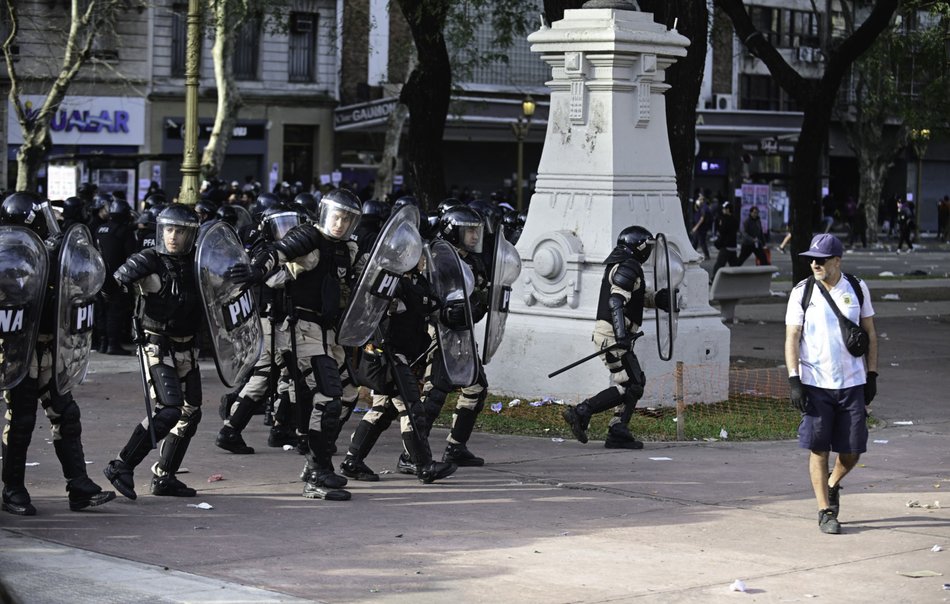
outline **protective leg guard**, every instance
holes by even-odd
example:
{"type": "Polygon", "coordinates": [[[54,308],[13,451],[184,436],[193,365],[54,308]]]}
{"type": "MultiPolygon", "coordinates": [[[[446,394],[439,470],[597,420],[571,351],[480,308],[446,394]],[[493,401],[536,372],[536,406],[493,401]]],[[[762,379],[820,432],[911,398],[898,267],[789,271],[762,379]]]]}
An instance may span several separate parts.
{"type": "Polygon", "coordinates": [[[225,425],[220,430],[215,440],[215,445],[220,448],[233,453],[241,455],[254,454],[254,449],[246,444],[241,434],[233,427],[225,425]]]}
{"type": "Polygon", "coordinates": [[[609,410],[623,403],[621,394],[616,387],[610,387],[600,392],[593,397],[585,401],[589,406],[591,415],[609,410]]]}
{"type": "Polygon", "coordinates": [[[237,392],[232,392],[222,395],[219,401],[218,413],[221,420],[227,420],[230,416],[233,405],[237,399],[237,392]]]}
{"type": "Polygon", "coordinates": [[[191,436],[178,436],[170,433],[163,441],[160,448],[160,456],[157,466],[165,475],[173,475],[179,470],[191,440],[191,436]]]}
{"type": "Polygon", "coordinates": [[[414,463],[415,474],[423,484],[428,484],[453,474],[459,466],[453,463],[433,461],[428,441],[423,435],[412,432],[403,432],[402,437],[404,445],[414,463]]]}
{"type": "Polygon", "coordinates": [[[464,444],[468,441],[474,429],[479,409],[457,408],[454,414],[454,419],[450,434],[451,441],[464,444]]]}
{"type": "Polygon", "coordinates": [[[626,424],[617,423],[610,426],[605,444],[605,448],[616,449],[628,449],[637,450],[643,448],[643,443],[635,439],[626,424]]]}
{"type": "Polygon", "coordinates": [[[575,438],[581,443],[588,443],[588,437],[587,432],[592,414],[587,400],[575,406],[568,406],[563,410],[562,415],[563,419],[568,423],[575,438]]]}
{"type": "Polygon", "coordinates": [[[149,372],[152,386],[156,394],[157,400],[163,405],[167,407],[179,407],[184,404],[185,399],[180,380],[174,367],[162,363],[149,366],[149,372]]]}
{"type": "Polygon", "coordinates": [[[25,472],[27,452],[31,439],[31,435],[10,431],[7,436],[7,442],[2,445],[3,456],[2,481],[7,487],[23,487],[25,480],[25,472]]]}
{"type": "Polygon", "coordinates": [[[348,452],[340,466],[341,472],[346,477],[361,481],[377,482],[380,477],[363,461],[376,443],[381,433],[376,424],[364,420],[360,421],[354,432],[348,452]]]}
{"type": "Polygon", "coordinates": [[[347,484],[347,478],[335,474],[329,450],[329,444],[325,434],[316,430],[309,430],[307,435],[310,451],[308,458],[308,465],[311,469],[305,479],[308,483],[312,482],[320,484],[331,489],[341,488],[347,484]]]}
{"type": "Polygon", "coordinates": [[[425,434],[427,437],[431,433],[431,429],[441,412],[447,396],[447,392],[433,388],[425,393],[425,397],[422,403],[425,410],[425,434]]]}
{"type": "Polygon", "coordinates": [[[292,427],[285,425],[279,424],[271,427],[270,430],[267,443],[268,447],[280,448],[286,445],[296,446],[297,442],[297,438],[292,427]]]}
{"type": "Polygon", "coordinates": [[[127,498],[133,500],[137,499],[137,495],[134,489],[133,467],[120,459],[111,460],[103,470],[105,476],[117,491],[127,498]]]}
{"type": "Polygon", "coordinates": [[[82,477],[87,476],[83,448],[79,436],[67,436],[53,441],[54,450],[61,465],[64,477],[68,480],[76,479],[82,477]]]}
{"type": "Polygon", "coordinates": [[[71,511],[79,511],[86,508],[98,506],[113,500],[116,496],[113,491],[104,491],[86,475],[69,480],[66,487],[68,493],[69,503],[69,507],[71,511]]]}
{"type": "Polygon", "coordinates": [[[232,405],[232,412],[226,423],[230,425],[234,430],[239,433],[243,431],[250,421],[256,409],[260,406],[260,402],[248,397],[238,397],[236,400],[237,405],[232,405]]]}
{"type": "MultiPolygon", "coordinates": [[[[138,423],[135,428],[127,443],[119,453],[119,458],[125,462],[131,468],[135,468],[148,455],[151,450],[151,440],[147,428],[138,423]]],[[[156,431],[156,439],[158,439],[158,428],[155,424],[155,418],[153,418],[153,425],[156,431]]]]}

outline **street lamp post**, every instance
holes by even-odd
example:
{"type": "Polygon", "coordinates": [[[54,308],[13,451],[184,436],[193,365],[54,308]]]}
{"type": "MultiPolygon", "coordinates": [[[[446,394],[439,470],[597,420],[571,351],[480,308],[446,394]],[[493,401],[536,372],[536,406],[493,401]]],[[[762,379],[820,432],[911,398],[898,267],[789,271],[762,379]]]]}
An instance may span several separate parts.
{"type": "Polygon", "coordinates": [[[200,164],[198,156],[198,93],[200,77],[201,35],[201,13],[199,0],[189,0],[187,19],[186,69],[185,86],[186,90],[185,113],[185,134],[183,159],[181,167],[182,183],[179,199],[181,203],[192,205],[196,204],[198,200],[200,177],[200,164]]]}
{"type": "Polygon", "coordinates": [[[518,212],[524,211],[524,169],[523,142],[530,126],[531,120],[535,110],[536,104],[530,96],[526,96],[521,105],[522,111],[515,123],[510,124],[517,141],[517,181],[515,186],[516,190],[516,205],[518,212]]]}
{"type": "Polygon", "coordinates": [[[919,129],[911,129],[910,136],[917,159],[916,182],[914,211],[915,215],[914,227],[915,233],[915,238],[919,240],[919,218],[921,210],[922,174],[923,158],[926,153],[931,134],[930,130],[925,128],[919,129]]]}

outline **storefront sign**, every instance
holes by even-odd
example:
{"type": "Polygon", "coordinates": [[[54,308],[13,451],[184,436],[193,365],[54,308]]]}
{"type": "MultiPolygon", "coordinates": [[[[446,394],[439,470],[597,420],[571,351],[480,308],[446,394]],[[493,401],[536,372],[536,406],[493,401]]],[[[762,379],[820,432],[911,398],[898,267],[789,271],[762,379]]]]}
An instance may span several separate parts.
{"type": "Polygon", "coordinates": [[[335,128],[350,127],[368,122],[386,119],[398,104],[398,99],[392,98],[372,102],[348,106],[337,109],[334,113],[334,122],[335,128]]]}
{"type": "MultiPolygon", "coordinates": [[[[141,146],[145,141],[145,99],[137,97],[112,97],[66,96],[52,119],[50,127],[54,145],[118,145],[141,146]]],[[[19,144],[23,143],[22,132],[13,105],[8,100],[8,144],[19,144]]],[[[37,95],[22,95],[21,99],[28,118],[35,117],[46,98],[37,95]]]]}

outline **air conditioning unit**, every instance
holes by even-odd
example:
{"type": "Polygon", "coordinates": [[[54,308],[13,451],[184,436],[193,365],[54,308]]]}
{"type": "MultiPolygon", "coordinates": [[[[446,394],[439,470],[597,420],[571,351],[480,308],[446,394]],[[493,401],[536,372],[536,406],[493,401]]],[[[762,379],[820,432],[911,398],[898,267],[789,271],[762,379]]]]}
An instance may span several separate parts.
{"type": "Polygon", "coordinates": [[[312,14],[293,13],[291,28],[294,33],[308,33],[313,31],[314,23],[314,18],[312,14]]]}
{"type": "Polygon", "coordinates": [[[733,96],[730,94],[713,94],[713,109],[719,111],[734,110],[733,96]]]}

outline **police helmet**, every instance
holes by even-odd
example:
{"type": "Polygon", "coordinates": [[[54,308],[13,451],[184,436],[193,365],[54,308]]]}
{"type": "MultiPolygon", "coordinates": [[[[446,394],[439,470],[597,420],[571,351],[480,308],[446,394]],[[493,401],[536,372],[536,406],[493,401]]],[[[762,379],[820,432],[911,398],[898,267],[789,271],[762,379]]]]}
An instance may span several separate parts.
{"type": "Polygon", "coordinates": [[[98,185],[88,182],[87,182],[80,185],[77,191],[77,196],[78,196],[87,202],[91,202],[96,194],[98,189],[98,185]]]}
{"type": "Polygon", "coordinates": [[[214,217],[215,217],[217,210],[217,205],[208,199],[200,199],[195,206],[195,210],[199,217],[200,222],[204,223],[214,217]]]}
{"type": "Polygon", "coordinates": [[[197,213],[188,206],[178,203],[170,205],[159,214],[156,221],[156,249],[160,254],[178,256],[189,254],[194,248],[199,226],[199,219],[197,213]]]}
{"type": "Polygon", "coordinates": [[[105,208],[107,209],[113,200],[113,197],[109,193],[101,192],[97,192],[93,199],[91,207],[93,211],[97,212],[105,208]]]}
{"type": "Polygon", "coordinates": [[[284,237],[290,230],[304,222],[304,217],[306,214],[294,208],[288,208],[284,206],[278,206],[265,211],[262,221],[262,226],[261,230],[265,237],[269,241],[278,241],[284,237]]]}
{"type": "Polygon", "coordinates": [[[315,219],[317,215],[319,202],[317,198],[312,194],[304,192],[296,195],[292,203],[292,205],[304,213],[308,218],[315,219]]]}
{"type": "Polygon", "coordinates": [[[259,195],[251,212],[252,218],[258,225],[263,217],[263,212],[269,208],[281,205],[281,200],[275,193],[265,192],[259,195]]]}
{"type": "Polygon", "coordinates": [[[616,246],[605,261],[605,264],[615,263],[623,260],[627,258],[632,258],[642,264],[648,259],[652,251],[655,241],[653,235],[645,228],[638,226],[629,226],[622,230],[618,237],[616,246]]]}
{"type": "Polygon", "coordinates": [[[238,211],[234,206],[225,204],[221,206],[216,213],[217,218],[222,221],[225,222],[233,227],[237,228],[239,219],[238,211]]]}
{"type": "Polygon", "coordinates": [[[464,205],[448,208],[439,218],[437,236],[453,244],[456,248],[474,253],[480,253],[482,249],[484,223],[482,217],[473,209],[464,205]]]}
{"type": "Polygon", "coordinates": [[[167,199],[164,193],[157,191],[147,196],[144,201],[145,208],[148,209],[158,205],[165,206],[167,205],[167,199]]]}
{"type": "Polygon", "coordinates": [[[415,196],[408,195],[400,197],[393,203],[392,210],[394,212],[405,205],[411,205],[419,209],[419,202],[415,196]]]}
{"type": "Polygon", "coordinates": [[[320,199],[318,214],[315,224],[316,228],[326,237],[336,240],[346,240],[350,238],[360,219],[362,212],[362,205],[356,195],[347,189],[340,188],[329,192],[320,199]]]}
{"type": "Polygon", "coordinates": [[[42,238],[59,233],[59,227],[48,201],[41,200],[38,196],[29,192],[16,192],[7,197],[0,206],[0,224],[17,225],[29,228],[42,238]]]}
{"type": "Polygon", "coordinates": [[[388,219],[392,211],[391,207],[386,202],[375,199],[370,199],[363,203],[362,212],[362,218],[364,219],[369,218],[378,220],[381,223],[388,219]]]}
{"type": "Polygon", "coordinates": [[[64,219],[75,221],[83,221],[85,218],[85,202],[80,197],[74,196],[66,198],[63,202],[63,215],[64,219]]]}
{"type": "Polygon", "coordinates": [[[437,212],[440,217],[446,213],[449,209],[462,206],[465,206],[465,204],[459,200],[455,198],[447,198],[438,204],[437,208],[437,212]]]}
{"type": "Polygon", "coordinates": [[[111,220],[123,221],[128,219],[131,214],[131,208],[125,200],[116,198],[108,205],[108,212],[111,220]]]}

